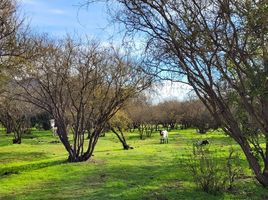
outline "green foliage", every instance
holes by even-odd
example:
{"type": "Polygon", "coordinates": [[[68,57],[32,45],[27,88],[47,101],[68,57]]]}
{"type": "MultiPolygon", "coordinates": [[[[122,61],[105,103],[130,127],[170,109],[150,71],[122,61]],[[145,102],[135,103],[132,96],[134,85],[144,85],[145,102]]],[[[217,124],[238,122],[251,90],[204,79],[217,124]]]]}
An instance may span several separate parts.
{"type": "Polygon", "coordinates": [[[227,175],[228,183],[228,190],[232,190],[234,186],[234,182],[238,179],[241,174],[243,174],[243,170],[241,164],[240,156],[238,152],[232,147],[230,147],[229,151],[229,155],[227,159],[226,168],[228,171],[227,175]]]}
{"type": "Polygon", "coordinates": [[[192,175],[194,178],[195,183],[204,191],[208,193],[212,193],[213,194],[224,191],[227,180],[224,169],[220,162],[220,161],[213,157],[213,155],[209,150],[207,147],[199,146],[198,147],[194,146],[193,155],[189,163],[189,165],[192,175]]]}
{"type": "Polygon", "coordinates": [[[193,151],[193,155],[188,163],[190,171],[192,175],[197,186],[201,188],[204,192],[215,194],[224,192],[227,189],[232,190],[235,181],[242,172],[240,160],[238,153],[231,147],[229,150],[229,156],[225,158],[219,157],[215,157],[215,153],[209,150],[209,147],[205,146],[198,146],[194,145],[193,151]]]}

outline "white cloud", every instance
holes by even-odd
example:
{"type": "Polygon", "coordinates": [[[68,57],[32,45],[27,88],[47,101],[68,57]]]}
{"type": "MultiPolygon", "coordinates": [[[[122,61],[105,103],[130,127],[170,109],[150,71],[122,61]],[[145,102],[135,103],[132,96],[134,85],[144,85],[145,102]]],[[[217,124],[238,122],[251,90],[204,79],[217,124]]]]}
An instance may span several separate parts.
{"type": "Polygon", "coordinates": [[[52,14],[61,15],[65,14],[65,11],[61,9],[49,9],[48,12],[52,14]]]}
{"type": "Polygon", "coordinates": [[[152,103],[156,104],[160,102],[162,102],[166,100],[177,100],[182,101],[186,99],[192,91],[192,87],[186,84],[179,82],[163,81],[162,84],[157,85],[153,87],[153,91],[150,95],[151,99],[152,99],[152,103]]]}

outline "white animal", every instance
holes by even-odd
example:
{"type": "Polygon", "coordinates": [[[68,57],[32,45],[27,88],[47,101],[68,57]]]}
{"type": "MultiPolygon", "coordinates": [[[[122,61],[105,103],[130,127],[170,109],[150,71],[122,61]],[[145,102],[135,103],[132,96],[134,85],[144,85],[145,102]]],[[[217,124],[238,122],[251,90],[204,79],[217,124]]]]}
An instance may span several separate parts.
{"type": "Polygon", "coordinates": [[[50,122],[51,128],[52,126],[53,135],[56,136],[57,136],[57,127],[55,127],[55,119],[51,119],[50,122]]]}
{"type": "Polygon", "coordinates": [[[160,143],[168,143],[168,134],[167,130],[160,130],[160,143]]]}

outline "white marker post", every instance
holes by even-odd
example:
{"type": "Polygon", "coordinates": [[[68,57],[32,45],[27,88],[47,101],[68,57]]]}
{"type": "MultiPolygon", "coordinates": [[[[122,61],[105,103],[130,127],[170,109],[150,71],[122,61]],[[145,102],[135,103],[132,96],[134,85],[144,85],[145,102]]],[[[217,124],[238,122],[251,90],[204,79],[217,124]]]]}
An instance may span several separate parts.
{"type": "Polygon", "coordinates": [[[52,126],[53,135],[56,136],[57,136],[57,127],[55,127],[55,119],[51,119],[50,122],[51,128],[52,126]]]}

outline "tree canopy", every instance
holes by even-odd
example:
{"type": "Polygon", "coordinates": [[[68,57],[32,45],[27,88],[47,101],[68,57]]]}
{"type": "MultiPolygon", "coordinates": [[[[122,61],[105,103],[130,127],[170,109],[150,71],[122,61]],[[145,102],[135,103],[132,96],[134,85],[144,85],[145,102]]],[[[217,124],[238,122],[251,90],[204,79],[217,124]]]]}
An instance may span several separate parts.
{"type": "Polygon", "coordinates": [[[222,128],[240,145],[258,181],[264,186],[268,186],[268,85],[268,25],[267,21],[268,5],[266,0],[252,1],[244,0],[240,1],[234,0],[191,0],[187,1],[179,0],[171,0],[167,1],[159,0],[154,1],[142,0],[117,0],[118,5],[115,10],[114,18],[125,26],[127,36],[138,39],[142,35],[145,39],[145,60],[147,64],[145,70],[149,73],[176,81],[183,81],[182,77],[186,77],[187,81],[193,88],[196,94],[206,106],[218,124],[222,124],[222,128]],[[263,149],[243,131],[241,118],[237,117],[238,106],[245,113],[244,115],[249,121],[253,121],[254,127],[258,127],[265,138],[266,145],[263,149]],[[261,160],[253,153],[256,146],[260,148],[257,154],[261,154],[261,160]]]}
{"type": "Polygon", "coordinates": [[[68,160],[72,162],[85,161],[91,156],[100,135],[104,129],[107,123],[124,104],[126,100],[132,97],[149,86],[151,81],[149,77],[140,70],[140,66],[129,55],[121,53],[120,50],[113,47],[103,47],[95,42],[91,41],[85,44],[75,41],[70,38],[57,42],[54,42],[41,38],[39,45],[40,56],[32,62],[31,67],[26,69],[21,75],[17,82],[22,91],[17,95],[21,100],[31,103],[40,108],[48,112],[55,120],[57,127],[57,133],[59,137],[69,154],[68,160]],[[87,148],[84,150],[85,136],[86,132],[90,133],[87,148]],[[73,136],[73,144],[71,144],[69,137],[69,129],[73,136]]]}

